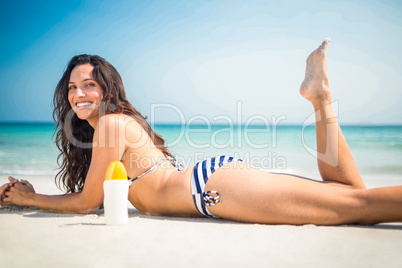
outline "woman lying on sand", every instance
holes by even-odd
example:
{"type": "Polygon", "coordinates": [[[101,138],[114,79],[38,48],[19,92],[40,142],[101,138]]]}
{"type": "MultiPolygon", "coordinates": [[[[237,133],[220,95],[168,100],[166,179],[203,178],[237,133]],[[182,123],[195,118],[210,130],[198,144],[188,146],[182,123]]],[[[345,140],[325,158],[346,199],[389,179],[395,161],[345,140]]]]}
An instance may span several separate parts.
{"type": "Polygon", "coordinates": [[[132,182],[128,198],[135,208],[148,214],[180,216],[207,216],[245,222],[273,224],[307,224],[328,225],[351,224],[374,224],[382,222],[402,221],[402,186],[372,189],[366,189],[338,123],[333,109],[326,62],[326,50],[330,40],[326,39],[307,59],[306,74],[300,89],[301,95],[311,102],[316,112],[316,134],[318,154],[318,166],[323,182],[315,181],[295,175],[275,174],[253,168],[248,164],[227,156],[216,157],[199,163],[194,167],[178,171],[178,165],[164,144],[164,140],[152,130],[142,115],[127,101],[121,78],[113,66],[98,56],[79,55],[72,58],[56,88],[54,96],[54,116],[59,128],[56,137],[56,143],[60,150],[61,170],[57,176],[67,189],[68,194],[55,196],[36,194],[30,182],[9,177],[10,182],[0,187],[0,205],[32,206],[53,211],[79,213],[92,213],[100,207],[103,201],[103,179],[110,161],[119,161],[123,163],[132,182]],[[155,166],[151,173],[145,172],[155,166]]]}

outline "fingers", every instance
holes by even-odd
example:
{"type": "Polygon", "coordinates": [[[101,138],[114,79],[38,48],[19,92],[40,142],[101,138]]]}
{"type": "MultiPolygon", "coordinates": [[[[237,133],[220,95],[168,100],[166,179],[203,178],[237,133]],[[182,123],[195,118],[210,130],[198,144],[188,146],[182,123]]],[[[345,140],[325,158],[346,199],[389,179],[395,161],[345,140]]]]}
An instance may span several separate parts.
{"type": "Polygon", "coordinates": [[[23,185],[30,186],[32,187],[32,183],[31,185],[27,180],[20,180],[15,178],[11,176],[9,176],[8,179],[10,182],[8,183],[9,187],[11,187],[17,185],[19,183],[23,185]]]}
{"type": "Polygon", "coordinates": [[[1,205],[10,205],[14,204],[12,202],[12,193],[9,191],[7,191],[2,197],[1,205]]]}
{"type": "Polygon", "coordinates": [[[9,187],[13,187],[9,184],[11,183],[7,183],[1,186],[0,187],[0,205],[2,201],[3,203],[3,199],[7,196],[5,196],[6,191],[7,191],[11,188],[9,187]]]}
{"type": "Polygon", "coordinates": [[[5,184],[1,186],[0,187],[0,195],[2,195],[6,190],[9,186],[8,182],[7,184],[5,184]]]}
{"type": "Polygon", "coordinates": [[[9,182],[1,186],[0,187],[0,205],[11,205],[9,196],[10,195],[14,186],[18,185],[19,180],[11,176],[8,177],[9,182]]]}
{"type": "Polygon", "coordinates": [[[0,204],[1,206],[6,205],[10,205],[13,203],[10,203],[10,196],[11,192],[9,191],[12,189],[12,185],[11,187],[10,183],[9,183],[2,185],[0,188],[0,204]]]}
{"type": "Polygon", "coordinates": [[[2,205],[17,205],[15,202],[15,197],[19,195],[20,191],[18,188],[23,184],[19,183],[12,186],[7,189],[2,197],[2,205]]]}
{"type": "Polygon", "coordinates": [[[19,180],[11,176],[9,176],[8,179],[10,183],[8,183],[12,185],[10,186],[12,186],[18,182],[19,182],[19,180]]]}
{"type": "Polygon", "coordinates": [[[3,199],[5,198],[5,194],[4,196],[6,190],[8,189],[8,184],[3,184],[5,185],[0,186],[0,205],[3,205],[4,203],[3,199]]]}

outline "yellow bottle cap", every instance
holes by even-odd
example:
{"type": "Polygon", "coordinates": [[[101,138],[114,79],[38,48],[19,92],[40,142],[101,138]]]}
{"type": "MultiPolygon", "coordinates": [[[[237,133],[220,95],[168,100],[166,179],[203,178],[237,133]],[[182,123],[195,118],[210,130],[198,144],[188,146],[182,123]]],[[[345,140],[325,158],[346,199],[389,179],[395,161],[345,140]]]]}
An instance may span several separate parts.
{"type": "Polygon", "coordinates": [[[125,168],[123,164],[119,161],[115,161],[110,163],[106,172],[105,176],[105,180],[127,180],[127,173],[125,168]]]}

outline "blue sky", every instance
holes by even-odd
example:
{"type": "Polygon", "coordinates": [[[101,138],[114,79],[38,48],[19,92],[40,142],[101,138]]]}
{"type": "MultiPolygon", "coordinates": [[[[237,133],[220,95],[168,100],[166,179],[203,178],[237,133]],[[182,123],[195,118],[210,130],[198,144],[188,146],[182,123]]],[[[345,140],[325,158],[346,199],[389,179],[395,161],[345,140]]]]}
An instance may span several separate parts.
{"type": "Polygon", "coordinates": [[[402,124],[402,5],[400,1],[174,1],[18,1],[1,0],[0,5],[1,41],[0,74],[0,121],[52,121],[52,99],[54,89],[71,57],[80,53],[98,54],[113,64],[122,76],[129,99],[136,108],[155,122],[177,122],[180,118],[197,121],[204,117],[218,124],[222,118],[232,118],[236,124],[259,115],[268,119],[283,118],[281,124],[302,123],[312,112],[312,106],[297,93],[304,74],[305,58],[326,37],[332,38],[328,53],[328,60],[330,80],[341,124],[402,124]]]}

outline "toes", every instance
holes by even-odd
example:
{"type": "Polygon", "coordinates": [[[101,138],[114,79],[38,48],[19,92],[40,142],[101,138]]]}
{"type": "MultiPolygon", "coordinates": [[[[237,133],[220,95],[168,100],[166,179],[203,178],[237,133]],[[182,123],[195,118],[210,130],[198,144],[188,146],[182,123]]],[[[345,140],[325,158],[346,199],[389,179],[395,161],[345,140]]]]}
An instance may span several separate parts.
{"type": "Polygon", "coordinates": [[[331,42],[331,38],[327,38],[323,40],[325,41],[322,42],[322,45],[325,45],[325,47],[331,42]]]}
{"type": "Polygon", "coordinates": [[[327,47],[331,40],[330,38],[326,38],[315,50],[313,50],[306,60],[307,67],[306,69],[306,73],[307,75],[307,70],[310,65],[314,64],[315,61],[321,62],[319,61],[325,60],[327,47]]]}
{"type": "Polygon", "coordinates": [[[322,54],[325,54],[329,43],[330,43],[331,39],[330,38],[326,38],[321,44],[318,48],[317,50],[322,54]]]}

